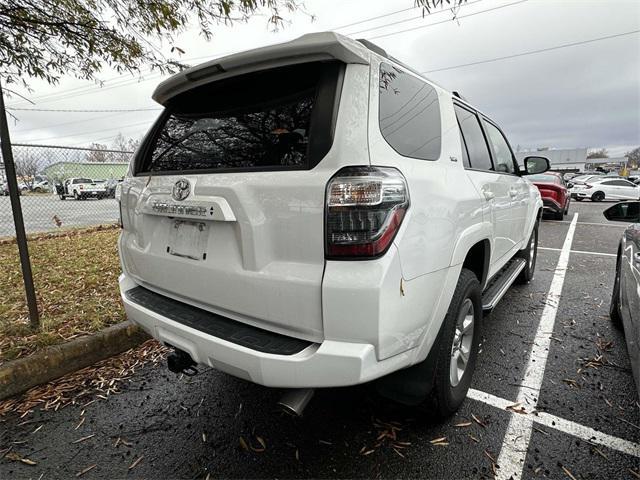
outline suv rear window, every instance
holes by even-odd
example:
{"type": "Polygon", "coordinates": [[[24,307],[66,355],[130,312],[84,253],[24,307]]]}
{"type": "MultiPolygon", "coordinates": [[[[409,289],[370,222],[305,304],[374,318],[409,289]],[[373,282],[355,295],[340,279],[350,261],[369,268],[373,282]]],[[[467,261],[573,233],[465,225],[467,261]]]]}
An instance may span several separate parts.
{"type": "Polygon", "coordinates": [[[314,62],[262,71],[229,78],[199,87],[178,96],[171,101],[157,124],[136,173],[172,173],[188,171],[230,171],[296,169],[313,168],[328,151],[332,142],[336,106],[339,93],[341,64],[314,62]]]}

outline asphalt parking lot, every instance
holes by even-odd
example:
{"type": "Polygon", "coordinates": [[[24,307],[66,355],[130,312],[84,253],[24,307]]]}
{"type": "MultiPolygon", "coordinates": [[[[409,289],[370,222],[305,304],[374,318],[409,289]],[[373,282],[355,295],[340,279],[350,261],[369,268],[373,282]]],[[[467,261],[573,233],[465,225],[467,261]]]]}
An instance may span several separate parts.
{"type": "Polygon", "coordinates": [[[624,339],[608,318],[617,244],[624,226],[606,222],[601,213],[608,203],[574,202],[565,221],[542,221],[536,278],[528,285],[513,287],[492,314],[485,318],[482,348],[470,396],[456,415],[444,422],[433,420],[428,408],[405,408],[380,399],[366,386],[318,391],[302,418],[289,417],[274,408],[281,392],[253,385],[210,369],[192,378],[174,376],[161,365],[140,370],[119,393],[84,406],[72,406],[56,412],[35,411],[24,418],[13,416],[0,419],[0,451],[9,447],[35,462],[35,466],[0,460],[0,478],[70,478],[92,466],[81,478],[147,477],[152,478],[346,478],[571,478],[640,478],[640,404],[633,381],[624,339]]]}
{"type": "MultiPolygon", "coordinates": [[[[34,233],[55,230],[59,228],[80,227],[117,222],[119,214],[118,205],[116,199],[89,199],[81,201],[70,199],[62,201],[54,194],[41,194],[37,195],[24,195],[20,197],[25,225],[26,233],[34,233]],[[58,225],[56,221],[56,217],[60,224],[58,225]]],[[[0,237],[15,235],[11,206],[9,197],[0,196],[0,237]]]]}

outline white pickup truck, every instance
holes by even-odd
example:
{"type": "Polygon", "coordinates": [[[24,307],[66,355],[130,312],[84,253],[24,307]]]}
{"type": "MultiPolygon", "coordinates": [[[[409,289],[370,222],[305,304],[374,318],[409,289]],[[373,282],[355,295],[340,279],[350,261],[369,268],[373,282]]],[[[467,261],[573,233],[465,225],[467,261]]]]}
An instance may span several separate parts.
{"type": "Polygon", "coordinates": [[[61,200],[64,200],[69,197],[73,197],[77,200],[84,200],[88,198],[96,198],[101,199],[107,197],[107,187],[105,182],[97,182],[87,178],[69,178],[61,184],[56,185],[56,192],[61,200]]]}
{"type": "Polygon", "coordinates": [[[258,384],[291,389],[281,403],[300,413],[315,388],[353,385],[376,380],[380,393],[407,404],[418,404],[431,397],[439,415],[452,414],[466,397],[477,356],[484,313],[491,311],[513,282],[526,283],[534,277],[542,203],[538,190],[525,176],[546,171],[550,163],[543,157],[527,157],[519,168],[509,142],[495,122],[458,96],[436,86],[368,41],[357,41],[332,33],[316,33],[285,43],[228,56],[186,70],[158,85],[153,98],[165,107],[133,161],[121,187],[120,286],[127,317],[176,351],[168,359],[171,371],[193,373],[200,363],[258,384]]]}

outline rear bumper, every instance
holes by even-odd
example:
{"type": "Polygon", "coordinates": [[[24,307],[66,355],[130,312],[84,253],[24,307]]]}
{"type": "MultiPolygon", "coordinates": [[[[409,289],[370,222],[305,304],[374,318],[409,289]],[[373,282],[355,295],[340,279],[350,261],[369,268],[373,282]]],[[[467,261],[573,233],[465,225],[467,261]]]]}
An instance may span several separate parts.
{"type": "Polygon", "coordinates": [[[577,192],[572,192],[571,194],[571,198],[590,198],[590,196],[588,193],[581,191],[577,192]]]}
{"type": "Polygon", "coordinates": [[[119,279],[122,299],[128,319],[140,326],[157,340],[189,353],[196,363],[206,365],[247,380],[270,387],[291,388],[306,388],[348,386],[370,381],[410,365],[414,352],[410,350],[380,361],[376,357],[375,347],[371,344],[325,340],[321,343],[313,343],[297,353],[290,355],[267,353],[209,334],[180,322],[175,321],[131,300],[126,293],[139,286],[130,278],[124,274],[119,279]]]}
{"type": "Polygon", "coordinates": [[[556,213],[562,212],[564,207],[559,204],[559,203],[552,199],[543,197],[543,206],[544,210],[549,211],[556,213]]]}

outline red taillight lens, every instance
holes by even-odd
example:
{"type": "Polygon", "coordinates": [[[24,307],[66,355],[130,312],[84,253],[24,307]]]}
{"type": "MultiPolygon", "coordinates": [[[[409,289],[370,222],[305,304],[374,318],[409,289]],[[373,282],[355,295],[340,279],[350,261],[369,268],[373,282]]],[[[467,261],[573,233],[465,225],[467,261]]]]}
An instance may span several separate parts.
{"type": "Polygon", "coordinates": [[[349,257],[372,258],[384,254],[391,244],[401,224],[409,204],[409,196],[406,181],[400,172],[394,168],[370,167],[348,167],[341,170],[330,180],[327,188],[326,211],[326,257],[344,259],[349,257]]]}
{"type": "Polygon", "coordinates": [[[80,190],[83,190],[84,188],[83,184],[82,186],[81,184],[79,187],[80,190]]]}

